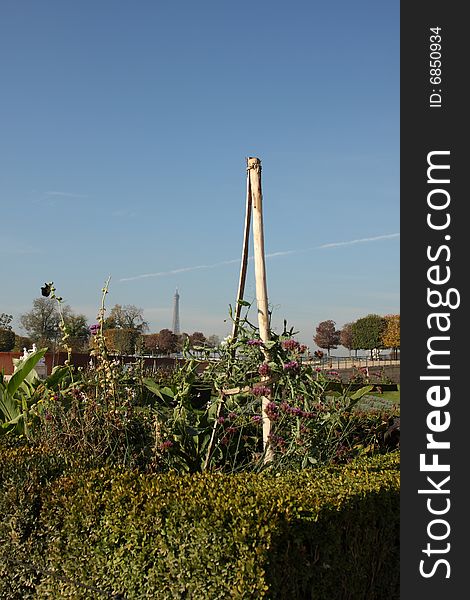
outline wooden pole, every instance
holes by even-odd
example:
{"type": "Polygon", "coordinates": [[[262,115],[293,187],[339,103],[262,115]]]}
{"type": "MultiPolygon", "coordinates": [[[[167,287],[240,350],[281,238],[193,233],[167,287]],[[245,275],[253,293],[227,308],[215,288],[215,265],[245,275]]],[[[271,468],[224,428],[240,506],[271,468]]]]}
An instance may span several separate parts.
{"type": "MultiPolygon", "coordinates": [[[[247,168],[249,175],[251,193],[253,217],[253,232],[255,275],[258,318],[260,337],[264,344],[270,340],[270,327],[268,309],[268,302],[265,260],[261,180],[261,161],[255,157],[249,157],[247,161],[247,168]]],[[[273,457],[269,442],[269,437],[271,429],[271,422],[265,411],[268,404],[271,400],[271,391],[267,395],[262,397],[262,418],[264,459],[265,463],[270,462],[273,457]]],[[[265,350],[265,359],[269,361],[269,352],[265,350]]],[[[261,381],[269,379],[265,377],[261,381]]],[[[266,386],[271,389],[270,385],[266,386]]]]}
{"type": "Polygon", "coordinates": [[[241,264],[237,296],[237,300],[235,310],[235,315],[232,332],[232,339],[235,341],[237,337],[241,310],[241,305],[239,301],[243,300],[245,285],[248,259],[249,241],[250,228],[251,224],[252,204],[249,170],[247,173],[246,207],[245,215],[244,236],[243,244],[241,264]]]}

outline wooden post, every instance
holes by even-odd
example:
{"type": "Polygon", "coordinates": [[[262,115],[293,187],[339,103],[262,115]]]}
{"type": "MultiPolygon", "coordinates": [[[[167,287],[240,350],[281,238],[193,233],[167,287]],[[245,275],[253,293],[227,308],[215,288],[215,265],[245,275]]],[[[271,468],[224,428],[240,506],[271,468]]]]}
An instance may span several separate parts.
{"type": "Polygon", "coordinates": [[[251,223],[252,205],[249,171],[247,171],[246,209],[245,214],[244,239],[243,241],[242,256],[236,306],[235,309],[235,315],[232,332],[232,339],[235,341],[237,337],[241,310],[241,305],[238,301],[243,300],[245,285],[248,259],[249,239],[249,235],[251,223]]]}
{"type": "MultiPolygon", "coordinates": [[[[261,340],[265,343],[270,340],[270,327],[268,309],[267,283],[266,279],[262,201],[261,176],[261,161],[255,157],[248,157],[247,162],[247,168],[249,175],[253,216],[253,234],[256,292],[257,301],[258,321],[261,340]]],[[[271,422],[266,414],[265,410],[271,399],[271,392],[262,398],[262,417],[264,457],[265,463],[270,462],[273,456],[269,443],[269,437],[271,429],[271,422]]],[[[265,359],[269,361],[269,352],[265,350],[265,359]]],[[[262,381],[269,379],[263,376],[262,381]]]]}

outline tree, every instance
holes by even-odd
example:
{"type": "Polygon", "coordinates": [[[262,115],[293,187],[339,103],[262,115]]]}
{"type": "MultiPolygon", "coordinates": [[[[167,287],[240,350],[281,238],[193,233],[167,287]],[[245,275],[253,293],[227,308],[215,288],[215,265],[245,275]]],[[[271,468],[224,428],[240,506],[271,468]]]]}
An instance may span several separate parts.
{"type": "Polygon", "coordinates": [[[56,300],[41,297],[34,300],[32,310],[20,316],[19,320],[22,327],[27,333],[29,338],[41,347],[48,346],[55,343],[60,332],[59,327],[60,318],[56,300]]]}
{"type": "Polygon", "coordinates": [[[60,328],[61,321],[63,320],[69,335],[66,342],[73,350],[77,351],[86,348],[89,337],[89,331],[86,317],[81,314],[75,314],[69,305],[61,305],[60,311],[56,300],[45,297],[41,297],[34,300],[32,310],[20,316],[20,323],[22,327],[27,333],[31,341],[42,347],[55,347],[60,340],[63,334],[60,328]]]}
{"type": "Polygon", "coordinates": [[[0,328],[0,352],[9,352],[14,348],[15,344],[15,333],[10,329],[0,328]]]}
{"type": "Polygon", "coordinates": [[[396,359],[397,355],[397,352],[400,347],[400,314],[390,314],[384,316],[385,322],[385,328],[383,332],[382,339],[383,347],[392,349],[393,354],[396,359]]]}
{"type": "Polygon", "coordinates": [[[170,354],[176,352],[178,349],[178,336],[168,329],[162,329],[157,335],[157,348],[159,352],[166,354],[170,354]]]}
{"type": "Polygon", "coordinates": [[[136,346],[138,345],[141,334],[137,329],[127,328],[112,328],[104,330],[104,333],[106,344],[110,352],[122,355],[130,355],[136,353],[136,346]]]}
{"type": "Polygon", "coordinates": [[[370,350],[372,356],[375,349],[383,348],[382,336],[385,329],[385,319],[377,314],[370,314],[358,320],[352,325],[353,339],[353,347],[359,349],[370,350]]]}
{"type": "Polygon", "coordinates": [[[207,342],[210,348],[216,348],[219,346],[221,339],[220,341],[220,337],[215,334],[211,334],[207,339],[207,342]]]}
{"type": "Polygon", "coordinates": [[[349,354],[351,351],[354,347],[353,340],[352,323],[346,323],[341,330],[340,335],[340,344],[349,350],[349,354]]]}
{"type": "Polygon", "coordinates": [[[158,336],[157,332],[152,334],[147,334],[142,336],[144,349],[148,352],[155,353],[157,349],[158,343],[158,336]]]}
{"type": "Polygon", "coordinates": [[[148,322],[145,321],[143,317],[143,309],[132,305],[123,305],[116,304],[111,310],[109,316],[105,319],[104,326],[109,329],[133,329],[142,333],[148,330],[148,322]]]}
{"type": "Polygon", "coordinates": [[[330,320],[327,320],[320,323],[316,328],[316,334],[313,338],[316,345],[320,348],[326,349],[329,355],[331,349],[336,349],[340,342],[340,331],[336,329],[336,325],[334,321],[330,320]]]}
{"type": "Polygon", "coordinates": [[[28,337],[21,336],[17,335],[15,335],[15,344],[13,350],[13,351],[18,352],[22,352],[24,348],[30,349],[32,346],[32,340],[28,337]]]}
{"type": "Polygon", "coordinates": [[[5,313],[0,313],[0,329],[7,330],[11,330],[12,328],[10,324],[13,319],[13,316],[5,313]]]}
{"type": "Polygon", "coordinates": [[[66,325],[69,337],[66,341],[73,351],[78,352],[84,351],[88,349],[88,343],[90,335],[90,330],[85,315],[71,313],[64,316],[64,321],[66,325]]]}
{"type": "Polygon", "coordinates": [[[200,346],[204,346],[207,342],[206,338],[202,332],[195,332],[189,336],[189,342],[191,347],[200,346]]]}

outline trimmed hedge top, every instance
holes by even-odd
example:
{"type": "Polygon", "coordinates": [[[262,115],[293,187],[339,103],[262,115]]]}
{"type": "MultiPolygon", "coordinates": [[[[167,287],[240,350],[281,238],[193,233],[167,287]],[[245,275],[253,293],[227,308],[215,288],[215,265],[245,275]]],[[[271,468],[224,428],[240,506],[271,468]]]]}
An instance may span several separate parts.
{"type": "Polygon", "coordinates": [[[113,468],[81,472],[50,455],[28,448],[1,450],[0,485],[0,530],[3,549],[0,590],[1,598],[139,598],[314,598],[323,599],[348,598],[361,600],[398,597],[399,453],[392,453],[341,466],[316,468],[278,476],[249,474],[145,475],[113,468]],[[7,560],[24,561],[34,566],[12,580],[7,560]]]}

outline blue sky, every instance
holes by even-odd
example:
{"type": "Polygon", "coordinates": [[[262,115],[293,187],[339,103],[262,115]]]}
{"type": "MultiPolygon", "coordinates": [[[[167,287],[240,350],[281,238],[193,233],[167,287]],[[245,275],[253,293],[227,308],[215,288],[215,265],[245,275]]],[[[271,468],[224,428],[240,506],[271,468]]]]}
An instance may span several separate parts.
{"type": "MultiPolygon", "coordinates": [[[[1,276],[0,311],[18,316],[30,309],[44,282],[53,281],[66,302],[95,323],[103,282],[111,275],[107,306],[130,303],[143,308],[152,332],[170,326],[174,291],[179,287],[182,331],[224,335],[229,332],[228,306],[235,301],[242,243],[246,184],[245,157],[261,158],[269,303],[273,306],[273,326],[279,329],[284,319],[299,332],[298,339],[314,347],[312,337],[319,322],[331,318],[339,326],[371,313],[399,313],[399,3],[366,1],[325,3],[296,0],[290,3],[262,0],[252,5],[225,1],[62,1],[4,0],[0,9],[0,56],[2,79],[0,146],[1,276]]],[[[246,300],[256,297],[252,262],[247,277],[246,300]]]]}

